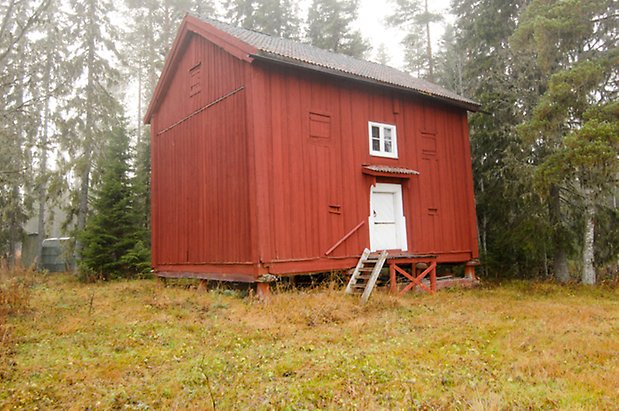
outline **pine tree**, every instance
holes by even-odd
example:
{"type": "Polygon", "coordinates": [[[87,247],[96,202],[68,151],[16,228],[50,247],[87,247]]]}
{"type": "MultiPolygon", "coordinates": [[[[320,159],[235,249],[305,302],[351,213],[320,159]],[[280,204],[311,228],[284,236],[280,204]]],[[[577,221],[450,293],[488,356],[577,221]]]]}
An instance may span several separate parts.
{"type": "Polygon", "coordinates": [[[508,42],[515,29],[525,0],[465,0],[454,4],[453,12],[457,17],[455,28],[455,45],[452,50],[462,55],[462,93],[471,97],[482,104],[482,112],[470,114],[471,143],[479,233],[479,241],[483,264],[482,268],[486,274],[526,277],[550,274],[546,263],[548,254],[552,252],[546,209],[533,188],[533,171],[530,166],[530,152],[524,147],[515,130],[538,93],[536,74],[526,56],[514,57],[508,42]]]}
{"type": "Polygon", "coordinates": [[[435,61],[436,63],[436,70],[435,81],[439,84],[462,95],[466,92],[464,90],[463,75],[465,56],[463,51],[459,46],[455,27],[452,25],[447,25],[441,40],[441,49],[436,55],[435,61]]]}
{"type": "Polygon", "coordinates": [[[226,5],[227,12],[226,17],[231,23],[252,30],[275,36],[295,39],[299,37],[299,32],[300,20],[298,16],[298,5],[296,1],[290,0],[227,0],[226,5]]]}
{"type": "Polygon", "coordinates": [[[65,80],[69,75],[69,68],[66,63],[69,52],[67,20],[57,0],[50,0],[49,6],[43,14],[41,20],[40,33],[44,34],[40,40],[34,42],[32,55],[34,59],[33,66],[37,69],[35,75],[37,81],[31,82],[29,92],[33,96],[34,104],[33,110],[38,111],[39,115],[38,140],[33,149],[34,161],[32,166],[36,168],[35,189],[37,223],[37,253],[36,261],[40,265],[43,241],[46,236],[47,227],[48,202],[58,202],[60,197],[56,183],[61,177],[50,169],[50,163],[56,155],[51,151],[55,145],[57,136],[55,124],[62,121],[58,112],[58,102],[69,93],[69,85],[65,80]]]}
{"type": "Polygon", "coordinates": [[[352,23],[357,19],[358,13],[358,0],[313,0],[308,13],[307,21],[308,27],[307,36],[311,44],[320,48],[356,57],[361,58],[369,51],[370,47],[359,31],[352,28],[352,23]]]}
{"type": "Polygon", "coordinates": [[[388,65],[390,58],[385,45],[384,43],[381,43],[376,52],[376,57],[375,55],[374,61],[384,65],[388,65]]]}
{"type": "Polygon", "coordinates": [[[21,228],[28,215],[31,205],[32,179],[32,148],[39,114],[32,108],[35,102],[33,97],[29,92],[29,87],[36,83],[34,71],[32,43],[28,35],[39,27],[42,15],[49,6],[49,0],[33,1],[21,1],[11,0],[0,4],[0,87],[3,97],[0,102],[0,253],[6,255],[9,265],[15,265],[17,246],[21,239],[21,228]]]}
{"type": "MultiPolygon", "coordinates": [[[[538,169],[538,178],[548,184],[549,181],[559,184],[577,181],[582,192],[583,212],[584,221],[582,263],[582,283],[591,285],[596,283],[595,259],[594,244],[596,233],[597,210],[612,191],[618,186],[619,164],[619,103],[615,102],[607,104],[593,106],[582,115],[583,125],[565,137],[564,146],[548,158],[538,169]]],[[[580,76],[581,72],[573,74],[580,76]]]]}
{"type": "Polygon", "coordinates": [[[398,26],[407,32],[402,44],[404,45],[407,65],[408,70],[420,77],[434,81],[435,61],[432,50],[432,43],[430,25],[431,24],[442,20],[442,16],[429,10],[428,4],[428,0],[420,1],[422,0],[395,0],[396,6],[396,12],[388,18],[389,22],[398,26]]]}
{"type": "Polygon", "coordinates": [[[80,271],[84,279],[97,278],[107,280],[113,278],[139,274],[147,264],[147,256],[143,254],[144,246],[141,242],[143,237],[143,230],[140,226],[140,218],[135,209],[135,195],[130,177],[130,164],[129,139],[123,126],[115,127],[109,137],[109,143],[98,163],[98,170],[101,176],[101,183],[95,191],[91,214],[83,231],[78,236],[83,245],[80,262],[80,271]]]}
{"type": "MultiPolygon", "coordinates": [[[[592,118],[590,113],[617,99],[618,87],[616,73],[618,29],[614,0],[575,0],[570,2],[533,0],[524,12],[519,26],[511,41],[517,50],[535,56],[538,69],[548,79],[542,96],[534,107],[530,118],[518,130],[539,155],[536,164],[537,177],[549,184],[542,184],[549,204],[551,221],[555,226],[555,248],[561,249],[566,237],[562,222],[566,220],[564,208],[573,216],[578,215],[579,206],[584,208],[583,265],[582,282],[589,284],[595,283],[593,252],[595,211],[600,200],[599,188],[609,189],[602,180],[595,178],[606,166],[591,163],[585,153],[589,150],[595,151],[603,158],[603,152],[612,153],[612,143],[604,136],[606,127],[599,127],[599,121],[592,118]],[[556,168],[561,162],[562,178],[546,178],[556,174],[548,171],[556,168]],[[593,135],[597,132],[601,134],[598,138],[593,135]],[[579,197],[584,200],[580,205],[579,197]]],[[[569,280],[569,275],[565,267],[562,271],[557,270],[562,281],[569,280]]]]}

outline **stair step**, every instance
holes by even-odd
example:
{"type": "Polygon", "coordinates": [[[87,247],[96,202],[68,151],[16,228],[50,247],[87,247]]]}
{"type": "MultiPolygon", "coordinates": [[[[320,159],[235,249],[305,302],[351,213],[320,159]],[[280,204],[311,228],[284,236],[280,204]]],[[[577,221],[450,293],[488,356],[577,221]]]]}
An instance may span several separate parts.
{"type": "Polygon", "coordinates": [[[361,302],[366,303],[370,295],[378,280],[379,275],[387,257],[387,251],[371,254],[369,250],[365,249],[360,258],[355,268],[352,272],[346,291],[349,294],[353,293],[357,294],[362,290],[361,302]]]}

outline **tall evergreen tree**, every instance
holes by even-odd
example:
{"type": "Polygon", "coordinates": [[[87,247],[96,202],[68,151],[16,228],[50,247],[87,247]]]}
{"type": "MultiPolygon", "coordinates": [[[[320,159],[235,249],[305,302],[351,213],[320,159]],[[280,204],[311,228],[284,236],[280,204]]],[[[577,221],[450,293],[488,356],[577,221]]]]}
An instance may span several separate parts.
{"type": "Polygon", "coordinates": [[[462,95],[465,93],[464,86],[464,65],[466,56],[463,51],[459,46],[455,27],[452,25],[447,25],[444,33],[440,42],[441,48],[436,55],[436,70],[435,81],[439,84],[462,95]]]}
{"type": "Polygon", "coordinates": [[[92,275],[105,280],[139,273],[146,259],[144,253],[136,262],[135,253],[144,247],[140,245],[143,235],[139,222],[140,218],[135,209],[135,196],[130,177],[130,162],[129,139],[123,126],[117,126],[111,132],[108,145],[97,163],[102,182],[95,191],[94,199],[90,216],[84,229],[78,236],[83,244],[80,262],[80,270],[85,278],[92,275]]]}
{"type": "Polygon", "coordinates": [[[364,56],[370,47],[359,31],[352,28],[352,23],[358,18],[358,9],[359,5],[358,0],[313,0],[308,12],[307,22],[308,26],[307,37],[312,45],[338,53],[346,54],[359,58],[364,56]]]}
{"type": "MultiPolygon", "coordinates": [[[[547,178],[545,196],[548,200],[551,221],[555,227],[555,248],[561,250],[565,248],[565,238],[574,238],[565,234],[566,215],[578,215],[579,199],[583,199],[584,214],[583,261],[582,282],[590,284],[595,282],[593,251],[595,210],[600,197],[600,189],[609,190],[608,185],[594,176],[607,169],[609,165],[591,164],[583,168],[586,150],[599,150],[603,146],[608,154],[613,152],[613,143],[604,137],[606,126],[601,126],[598,119],[586,113],[599,112],[600,107],[616,100],[619,87],[616,73],[618,30],[615,1],[611,0],[574,0],[569,2],[533,0],[526,10],[511,41],[516,50],[535,56],[537,67],[548,80],[542,96],[531,111],[531,116],[520,128],[520,132],[538,155],[536,163],[538,177],[552,175],[548,170],[557,170],[557,159],[561,159],[562,179],[547,178]],[[573,172],[566,171],[565,166],[571,166],[573,172]],[[595,138],[593,129],[601,134],[595,138]]],[[[569,275],[566,268],[557,271],[561,280],[568,281],[569,275]]],[[[601,151],[596,151],[601,158],[605,158],[601,151]]]]}
{"type": "Polygon", "coordinates": [[[436,62],[433,55],[430,24],[435,23],[442,20],[442,15],[429,11],[428,0],[395,0],[396,8],[395,13],[388,18],[389,22],[398,26],[405,30],[406,34],[403,42],[408,70],[420,77],[423,77],[433,81],[436,62]]]}
{"type": "MultiPolygon", "coordinates": [[[[92,165],[106,144],[106,137],[118,123],[121,111],[121,107],[114,93],[119,86],[119,72],[108,59],[118,54],[116,49],[118,29],[111,24],[110,15],[114,4],[108,0],[91,0],[83,1],[73,0],[71,4],[73,25],[71,35],[76,40],[75,51],[69,58],[73,68],[73,76],[72,81],[75,86],[72,96],[66,101],[64,127],[61,148],[70,157],[66,167],[74,173],[78,180],[78,187],[74,190],[72,211],[76,217],[76,229],[78,233],[84,229],[88,212],[89,193],[92,183],[92,165]]],[[[76,253],[79,257],[81,250],[81,241],[76,241],[76,253]]]]}
{"type": "Polygon", "coordinates": [[[0,4],[0,91],[3,97],[0,101],[0,253],[6,255],[9,265],[13,265],[16,260],[17,245],[21,238],[21,227],[27,216],[30,200],[32,173],[32,161],[31,150],[38,116],[33,108],[34,98],[29,92],[29,86],[35,83],[32,45],[28,35],[39,27],[42,15],[49,6],[49,0],[31,1],[10,0],[0,4]]]}
{"type": "Polygon", "coordinates": [[[457,17],[454,49],[461,52],[462,63],[463,93],[482,103],[482,111],[470,116],[471,140],[480,243],[480,247],[486,273],[526,277],[549,274],[550,270],[546,264],[547,256],[553,251],[548,239],[549,233],[545,207],[534,191],[532,183],[533,171],[529,164],[530,152],[524,148],[515,130],[538,93],[537,76],[526,56],[514,56],[509,46],[509,40],[517,25],[522,8],[528,1],[496,0],[466,0],[453,3],[453,12],[457,17]]]}
{"type": "Polygon", "coordinates": [[[389,63],[390,58],[384,43],[381,43],[376,52],[376,55],[374,59],[377,62],[384,65],[388,65],[389,63]]]}
{"type": "Polygon", "coordinates": [[[69,91],[69,85],[65,80],[69,75],[69,68],[66,64],[69,46],[69,40],[66,17],[60,6],[60,2],[56,0],[50,0],[49,6],[42,16],[40,31],[43,35],[40,40],[34,42],[33,46],[34,66],[39,70],[36,74],[37,81],[30,83],[30,93],[36,101],[35,108],[39,113],[38,139],[33,150],[34,160],[33,164],[36,168],[35,190],[37,223],[37,247],[36,260],[39,265],[41,261],[43,241],[47,233],[47,217],[49,200],[59,201],[59,194],[55,187],[54,180],[58,180],[59,176],[50,169],[50,157],[56,157],[51,151],[55,144],[57,135],[55,124],[61,121],[58,115],[58,104],[69,91]]]}
{"type": "MultiPolygon", "coordinates": [[[[594,106],[582,114],[583,125],[565,137],[563,146],[545,160],[538,170],[538,178],[544,183],[567,184],[577,181],[582,194],[583,216],[584,220],[582,262],[582,272],[581,279],[583,283],[591,285],[596,283],[595,254],[596,223],[598,210],[610,193],[619,186],[619,161],[619,103],[615,102],[607,104],[594,106]]],[[[577,76],[583,75],[578,72],[577,76]]]]}
{"type": "Polygon", "coordinates": [[[291,0],[227,0],[226,5],[226,17],[233,24],[241,26],[245,28],[276,36],[295,39],[299,37],[299,33],[300,20],[298,16],[298,6],[297,1],[291,0]]]}

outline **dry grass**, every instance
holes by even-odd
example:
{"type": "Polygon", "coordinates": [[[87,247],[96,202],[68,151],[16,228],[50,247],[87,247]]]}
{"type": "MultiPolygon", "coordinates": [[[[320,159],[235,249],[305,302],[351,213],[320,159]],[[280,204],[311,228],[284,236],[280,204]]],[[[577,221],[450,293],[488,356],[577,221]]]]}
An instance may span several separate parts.
{"type": "Polygon", "coordinates": [[[30,309],[10,317],[15,339],[14,366],[9,378],[0,379],[0,405],[7,409],[366,409],[614,409],[619,402],[619,291],[615,289],[562,288],[547,284],[512,283],[491,288],[463,291],[444,291],[435,296],[412,294],[399,300],[377,292],[365,307],[335,287],[275,294],[268,305],[230,290],[203,292],[179,286],[165,288],[149,280],[84,285],[65,275],[37,281],[32,290],[30,309]]]}
{"type": "Polygon", "coordinates": [[[20,269],[8,270],[0,270],[0,381],[10,378],[13,364],[12,357],[14,353],[14,344],[11,327],[9,324],[9,316],[17,315],[25,312],[28,308],[30,297],[30,290],[34,277],[33,271],[20,269]]]}

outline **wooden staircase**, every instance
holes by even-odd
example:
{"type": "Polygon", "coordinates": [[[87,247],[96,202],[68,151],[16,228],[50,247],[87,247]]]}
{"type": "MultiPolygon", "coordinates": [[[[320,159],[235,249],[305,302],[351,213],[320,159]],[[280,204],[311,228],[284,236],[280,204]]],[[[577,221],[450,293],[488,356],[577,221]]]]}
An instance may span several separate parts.
{"type": "Polygon", "coordinates": [[[379,253],[372,253],[366,248],[362,254],[352,274],[346,289],[346,294],[361,293],[361,302],[366,303],[370,296],[386,260],[388,254],[386,250],[379,253]]]}

